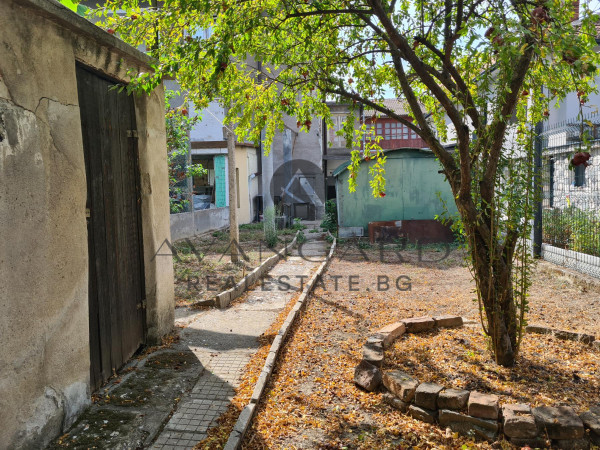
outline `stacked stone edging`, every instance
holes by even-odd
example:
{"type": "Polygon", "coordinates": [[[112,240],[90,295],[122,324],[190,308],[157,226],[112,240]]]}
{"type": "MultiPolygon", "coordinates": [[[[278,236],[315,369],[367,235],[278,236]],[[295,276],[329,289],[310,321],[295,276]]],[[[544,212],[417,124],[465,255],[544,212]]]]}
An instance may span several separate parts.
{"type": "Polygon", "coordinates": [[[525,331],[528,333],[545,334],[550,335],[558,339],[565,340],[575,341],[583,343],[587,345],[592,345],[596,344],[595,336],[589,334],[569,331],[556,329],[540,325],[526,325],[525,331]]]}
{"type": "MultiPolygon", "coordinates": [[[[593,407],[578,416],[573,407],[563,406],[554,407],[542,406],[534,408],[527,404],[500,404],[498,395],[450,388],[434,383],[421,383],[409,374],[396,370],[383,372],[379,369],[383,364],[386,349],[405,333],[417,333],[440,328],[462,327],[464,322],[461,317],[447,315],[436,317],[418,317],[405,319],[382,328],[369,336],[363,347],[363,358],[355,370],[354,383],[371,393],[384,386],[383,402],[426,423],[439,424],[461,434],[492,441],[502,435],[514,445],[538,448],[589,449],[591,444],[600,445],[600,406],[593,407]]],[[[575,340],[590,344],[594,341],[582,339],[580,333],[571,333],[578,336],[575,340]]]]}

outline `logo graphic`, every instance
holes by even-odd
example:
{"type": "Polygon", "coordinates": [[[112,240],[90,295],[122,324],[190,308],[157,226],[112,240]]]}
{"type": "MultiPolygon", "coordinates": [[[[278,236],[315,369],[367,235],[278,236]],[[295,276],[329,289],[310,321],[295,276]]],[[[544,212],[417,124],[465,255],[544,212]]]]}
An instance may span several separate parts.
{"type": "Polygon", "coordinates": [[[270,191],[276,204],[280,202],[286,207],[290,208],[287,212],[295,217],[307,219],[314,219],[314,214],[317,209],[323,208],[324,204],[319,195],[324,196],[324,181],[322,169],[311,161],[300,159],[291,159],[291,151],[290,154],[290,159],[286,161],[285,142],[284,143],[284,162],[274,171],[270,186],[270,191]]]}

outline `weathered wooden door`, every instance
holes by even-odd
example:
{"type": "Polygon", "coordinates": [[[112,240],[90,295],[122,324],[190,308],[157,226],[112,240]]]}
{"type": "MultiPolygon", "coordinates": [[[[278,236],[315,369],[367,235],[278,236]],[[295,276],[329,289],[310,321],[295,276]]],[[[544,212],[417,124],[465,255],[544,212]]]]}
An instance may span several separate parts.
{"type": "Polygon", "coordinates": [[[145,291],[141,225],[139,175],[134,103],[132,97],[111,87],[117,83],[78,65],[77,70],[78,90],[87,181],[88,245],[89,253],[89,315],[91,374],[91,387],[95,390],[129,359],[145,340],[145,291]]]}

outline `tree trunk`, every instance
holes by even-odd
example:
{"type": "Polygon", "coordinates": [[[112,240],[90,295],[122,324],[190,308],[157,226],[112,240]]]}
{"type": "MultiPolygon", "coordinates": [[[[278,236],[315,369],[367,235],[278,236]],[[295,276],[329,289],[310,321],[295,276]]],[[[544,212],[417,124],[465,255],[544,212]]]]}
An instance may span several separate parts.
{"type": "Polygon", "coordinates": [[[487,324],[487,331],[491,340],[492,348],[497,364],[507,367],[514,366],[518,343],[517,311],[514,301],[511,262],[506,260],[506,256],[497,250],[499,243],[494,243],[493,249],[475,235],[470,241],[476,245],[470,245],[477,285],[487,324]]]}
{"type": "Polygon", "coordinates": [[[228,168],[229,206],[230,245],[231,262],[235,263],[239,262],[239,252],[238,248],[239,242],[239,232],[237,214],[237,186],[235,148],[235,134],[233,130],[229,128],[231,124],[227,129],[228,168]]]}

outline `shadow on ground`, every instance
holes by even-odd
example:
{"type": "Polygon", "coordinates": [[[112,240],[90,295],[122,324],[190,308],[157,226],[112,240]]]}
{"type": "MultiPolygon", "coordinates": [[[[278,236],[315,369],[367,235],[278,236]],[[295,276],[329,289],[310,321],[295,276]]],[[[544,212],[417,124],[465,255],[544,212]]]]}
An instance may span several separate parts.
{"type": "MultiPolygon", "coordinates": [[[[172,415],[180,400],[192,391],[201,375],[209,385],[219,385],[233,392],[234,390],[230,383],[215,375],[204,367],[194,352],[185,343],[179,343],[171,348],[161,349],[144,357],[134,357],[103,387],[93,394],[94,403],[84,412],[65,434],[53,441],[47,448],[52,449],[72,448],[77,449],[99,448],[104,449],[128,449],[149,448],[172,415]]],[[[221,344],[234,342],[245,348],[245,343],[250,344],[245,336],[233,335],[220,335],[214,332],[200,333],[201,336],[187,336],[197,339],[208,339],[221,344]]]]}

